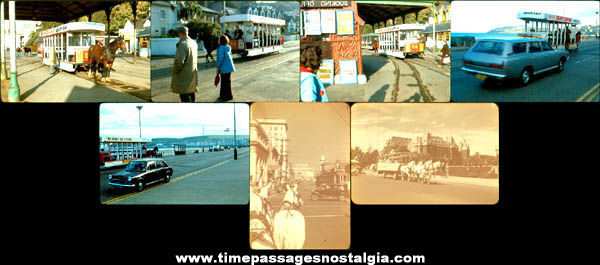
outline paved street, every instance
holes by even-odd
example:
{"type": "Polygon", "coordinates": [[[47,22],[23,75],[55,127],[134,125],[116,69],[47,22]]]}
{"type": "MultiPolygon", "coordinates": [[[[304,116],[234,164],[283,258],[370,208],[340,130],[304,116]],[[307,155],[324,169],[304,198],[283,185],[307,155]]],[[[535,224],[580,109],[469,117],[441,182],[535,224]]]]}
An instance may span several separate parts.
{"type": "Polygon", "coordinates": [[[219,152],[209,152],[163,157],[166,163],[173,168],[174,173],[169,183],[152,185],[141,192],[109,189],[107,175],[121,170],[117,169],[104,170],[100,172],[100,202],[107,204],[247,204],[249,199],[249,157],[247,148],[239,148],[238,153],[238,160],[233,160],[233,150],[227,150],[219,152]]]}
{"type": "MultiPolygon", "coordinates": [[[[284,50],[275,54],[244,58],[234,54],[234,61],[236,72],[232,73],[232,88],[235,102],[278,101],[299,101],[299,41],[289,41],[284,44],[284,50]]],[[[172,93],[170,87],[173,62],[173,57],[153,57],[151,62],[152,70],[151,76],[152,90],[152,102],[176,102],[180,101],[178,94],[172,93]]],[[[219,87],[214,87],[214,79],[216,75],[215,62],[206,64],[205,53],[199,53],[198,64],[199,73],[198,78],[199,87],[196,96],[196,102],[215,102],[219,96],[219,87]]],[[[216,50],[212,54],[216,60],[216,50]]]]}
{"type": "Polygon", "coordinates": [[[403,59],[378,55],[374,51],[368,50],[363,50],[363,71],[367,78],[367,84],[361,85],[333,85],[326,87],[329,100],[337,102],[446,102],[450,101],[450,66],[445,66],[439,69],[436,65],[439,59],[429,53],[423,58],[414,56],[403,59]]]}
{"type": "Polygon", "coordinates": [[[357,204],[494,204],[498,201],[499,195],[498,181],[490,179],[475,179],[460,177],[440,178],[436,178],[437,183],[429,184],[424,184],[388,178],[384,179],[382,175],[376,175],[373,171],[356,176],[352,176],[351,189],[353,202],[357,204]]]}
{"type": "Polygon", "coordinates": [[[570,57],[565,66],[565,70],[561,73],[544,73],[534,78],[527,87],[519,87],[516,81],[489,85],[478,79],[473,75],[468,74],[461,70],[463,57],[466,51],[459,51],[453,52],[451,57],[452,65],[452,101],[487,102],[500,102],[504,101],[513,102],[535,101],[548,102],[596,102],[600,101],[600,74],[600,40],[581,41],[579,51],[570,53],[570,57]]]}
{"type": "MultiPolygon", "coordinates": [[[[21,94],[20,98],[22,102],[142,102],[150,100],[150,82],[149,59],[138,58],[136,65],[131,64],[132,57],[125,55],[118,55],[114,65],[114,69],[111,73],[112,82],[100,82],[99,78],[94,82],[93,78],[88,78],[85,70],[76,74],[62,71],[54,75],[49,75],[49,66],[43,64],[41,57],[18,57],[17,62],[17,71],[20,90],[21,94]]],[[[3,102],[5,99],[6,89],[3,84],[2,89],[3,102]]],[[[9,69],[10,64],[6,64],[9,69]]]]}
{"type": "MultiPolygon", "coordinates": [[[[314,187],[313,183],[301,182],[297,188],[304,202],[304,204],[299,211],[304,215],[306,228],[305,229],[306,236],[305,237],[304,249],[347,249],[350,245],[350,205],[349,201],[342,202],[335,200],[326,200],[312,201],[310,198],[311,191],[314,187]]],[[[269,199],[275,213],[278,211],[283,200],[283,193],[271,195],[269,199]]]]}

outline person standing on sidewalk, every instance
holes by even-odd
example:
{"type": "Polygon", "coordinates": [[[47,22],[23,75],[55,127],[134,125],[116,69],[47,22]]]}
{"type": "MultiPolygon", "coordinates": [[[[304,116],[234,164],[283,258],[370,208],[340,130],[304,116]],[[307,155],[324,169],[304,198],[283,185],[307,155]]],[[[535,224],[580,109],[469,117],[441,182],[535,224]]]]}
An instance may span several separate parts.
{"type": "Polygon", "coordinates": [[[197,54],[198,48],[196,42],[188,36],[188,28],[183,26],[176,29],[180,40],[177,45],[176,55],[175,53],[171,85],[172,92],[176,93],[180,95],[181,102],[195,102],[195,93],[197,90],[198,79],[197,81],[197,54]]]}
{"type": "Polygon", "coordinates": [[[323,84],[319,77],[316,74],[320,66],[322,59],[322,49],[318,46],[312,46],[310,47],[305,47],[301,49],[300,62],[301,81],[300,88],[300,101],[305,102],[328,102],[328,98],[323,84]]]}
{"type": "Polygon", "coordinates": [[[50,73],[51,75],[55,74],[56,70],[55,67],[56,69],[57,60],[55,50],[55,46],[52,46],[49,52],[48,61],[48,62],[50,65],[50,73]]]}
{"type": "MultiPolygon", "coordinates": [[[[445,43],[442,49],[442,56],[439,63],[438,62],[438,67],[442,67],[443,63],[444,63],[444,59],[448,58],[449,61],[450,55],[450,51],[449,47],[447,43],[445,43]]],[[[449,65],[449,62],[448,63],[449,65]]]]}
{"type": "Polygon", "coordinates": [[[229,38],[225,35],[221,35],[218,40],[219,46],[217,49],[217,60],[216,64],[217,68],[216,71],[217,75],[220,75],[221,79],[220,98],[219,96],[218,101],[228,101],[233,99],[233,96],[231,86],[231,73],[235,71],[235,67],[232,58],[231,47],[227,44],[229,44],[229,38]]]}

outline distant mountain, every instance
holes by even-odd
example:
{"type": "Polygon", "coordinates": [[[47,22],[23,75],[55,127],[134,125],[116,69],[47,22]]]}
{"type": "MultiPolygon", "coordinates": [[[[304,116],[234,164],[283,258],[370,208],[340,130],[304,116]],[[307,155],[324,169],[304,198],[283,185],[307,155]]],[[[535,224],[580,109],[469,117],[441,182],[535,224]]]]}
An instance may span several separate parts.
{"type": "MultiPolygon", "coordinates": [[[[227,135],[214,135],[200,136],[196,136],[181,138],[153,138],[151,143],[147,144],[151,148],[154,146],[172,146],[175,144],[184,144],[188,146],[202,146],[209,145],[207,146],[218,144],[230,143],[233,141],[233,137],[232,133],[227,135]]],[[[237,135],[236,138],[239,144],[247,144],[249,141],[249,135],[237,135]]]]}
{"type": "Polygon", "coordinates": [[[486,33],[523,33],[525,29],[523,24],[519,26],[509,26],[496,28],[489,31],[486,33]]]}

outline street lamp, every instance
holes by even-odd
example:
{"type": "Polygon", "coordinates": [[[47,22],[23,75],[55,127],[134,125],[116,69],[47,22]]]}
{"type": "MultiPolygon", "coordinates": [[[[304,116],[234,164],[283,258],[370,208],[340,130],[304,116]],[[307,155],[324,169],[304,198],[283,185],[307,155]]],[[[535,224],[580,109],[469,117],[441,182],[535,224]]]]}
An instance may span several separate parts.
{"type": "Polygon", "coordinates": [[[137,110],[138,108],[138,112],[139,116],[138,114],[139,126],[139,137],[142,138],[141,133],[141,111],[143,107],[144,106],[136,106],[137,110]]]}

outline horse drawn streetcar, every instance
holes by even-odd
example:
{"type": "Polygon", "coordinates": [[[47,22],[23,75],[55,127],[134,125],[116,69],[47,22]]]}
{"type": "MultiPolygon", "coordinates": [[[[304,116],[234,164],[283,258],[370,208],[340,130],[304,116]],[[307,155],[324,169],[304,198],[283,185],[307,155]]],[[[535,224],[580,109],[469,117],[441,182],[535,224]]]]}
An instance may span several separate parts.
{"type": "Polygon", "coordinates": [[[227,25],[228,29],[233,29],[233,35],[229,45],[232,47],[232,53],[244,56],[254,56],[282,51],[284,42],[281,32],[281,27],[285,25],[285,20],[271,17],[251,14],[237,14],[221,17],[220,22],[227,25]]]}
{"type": "Polygon", "coordinates": [[[87,22],[72,22],[53,28],[41,32],[40,36],[42,40],[41,50],[43,63],[50,66],[49,58],[51,49],[54,49],[59,68],[65,71],[72,72],[76,72],[79,67],[87,67],[89,62],[88,53],[88,48],[95,44],[95,35],[105,30],[105,25],[101,23],[87,22]]]}

